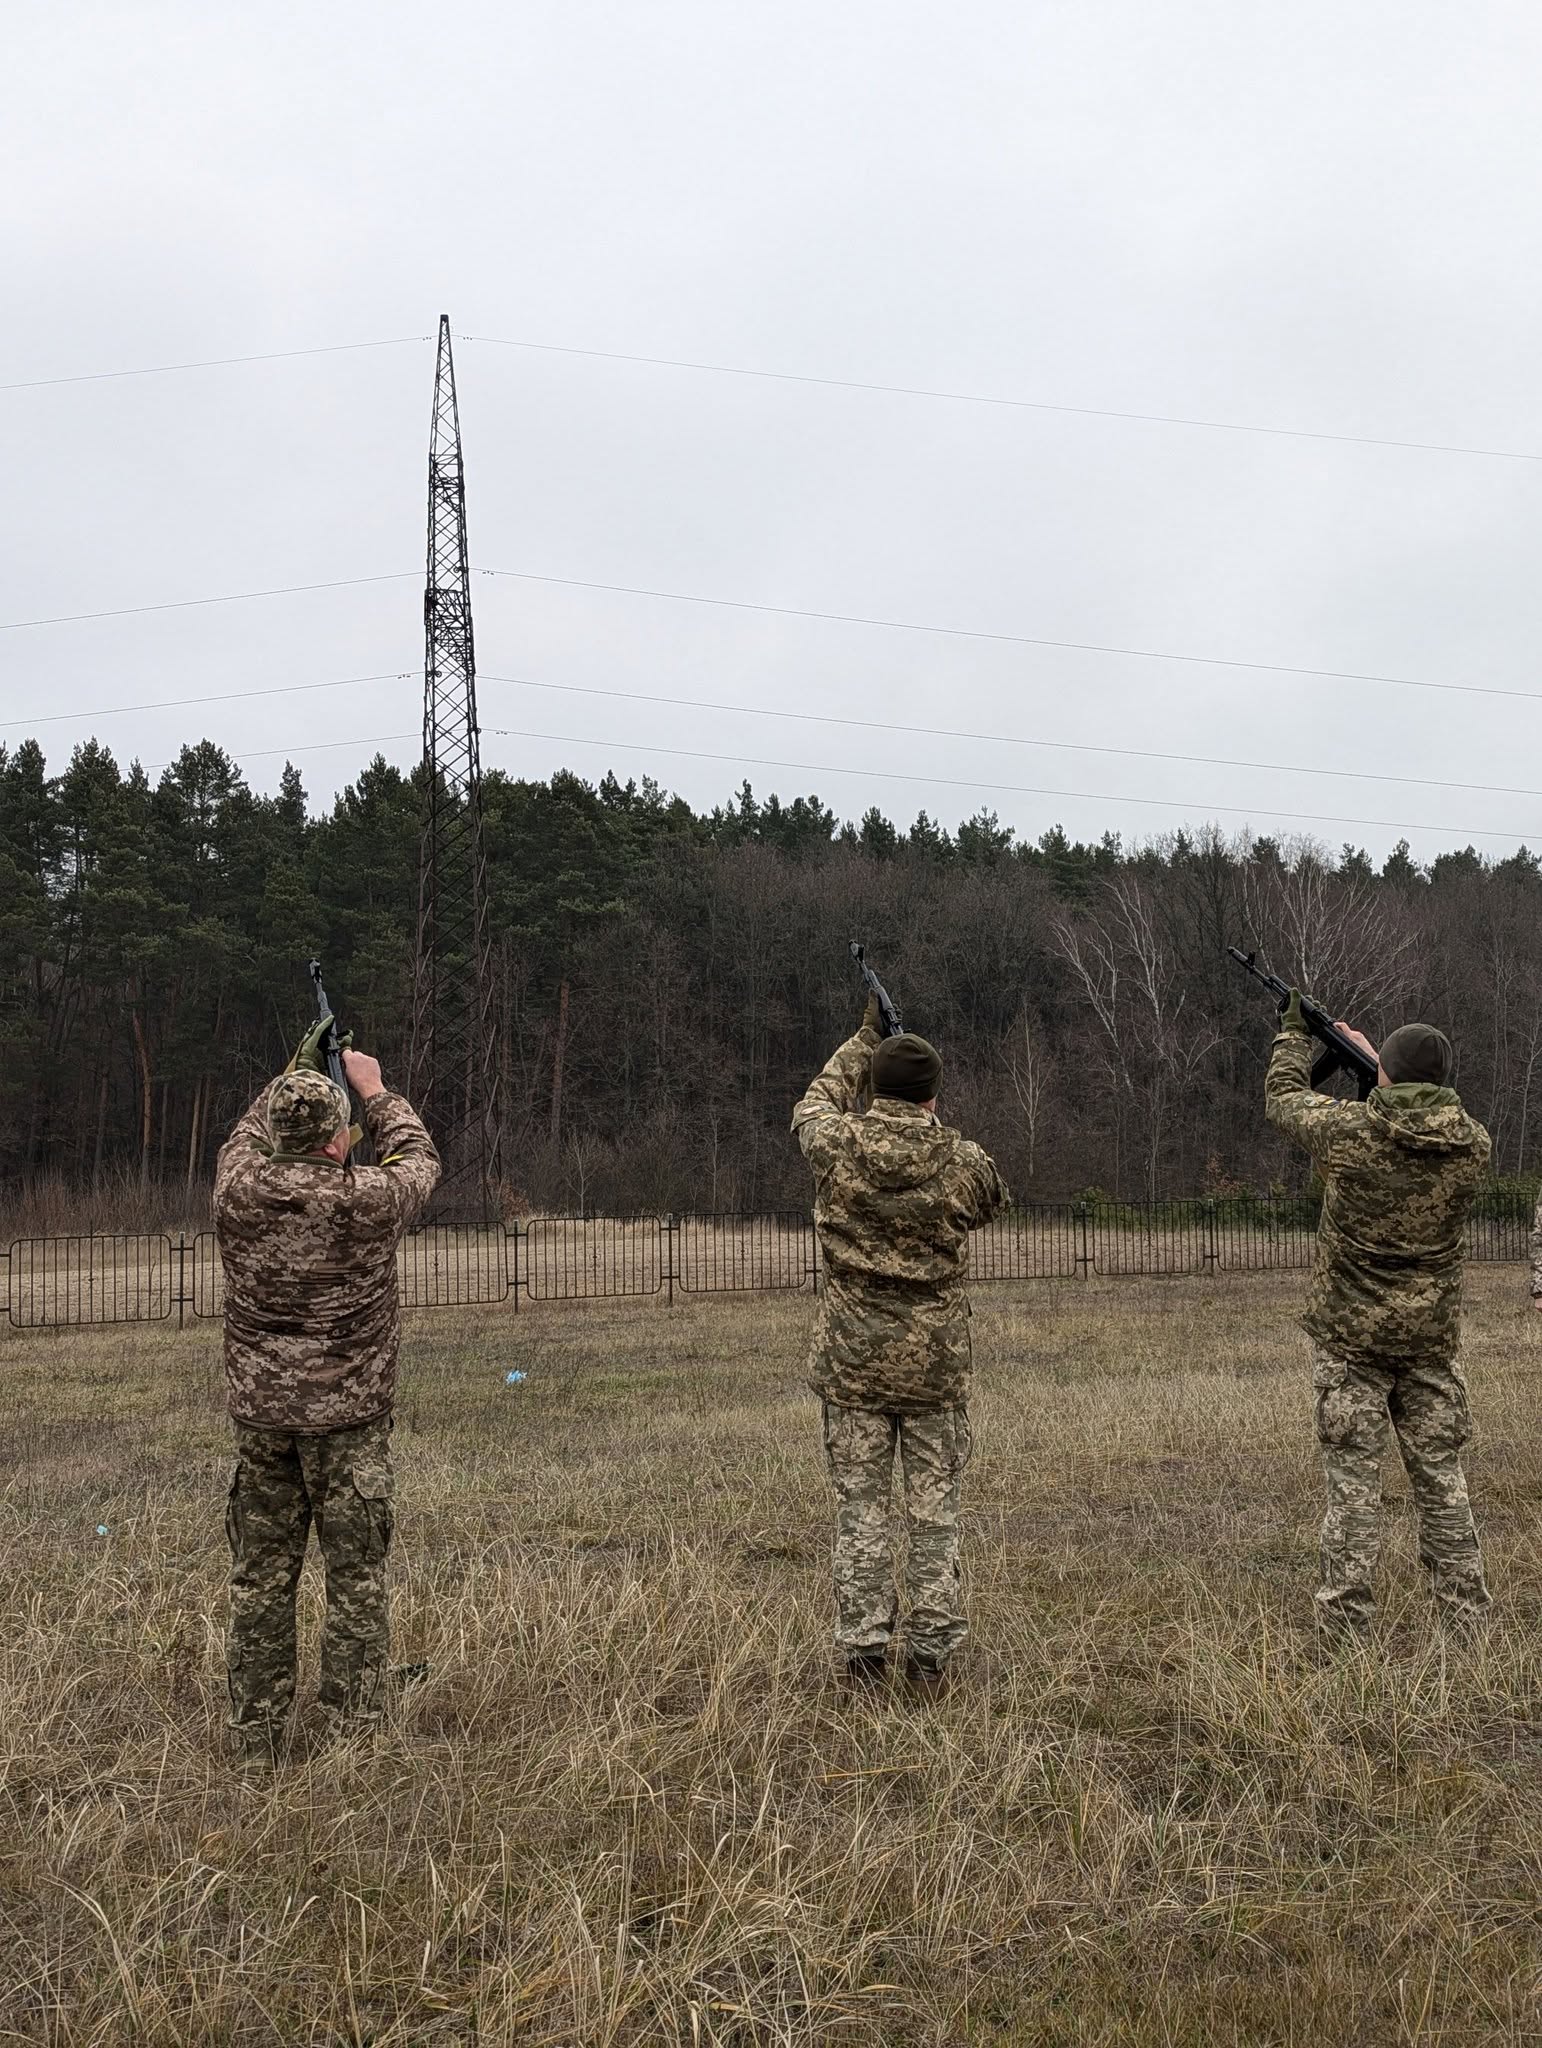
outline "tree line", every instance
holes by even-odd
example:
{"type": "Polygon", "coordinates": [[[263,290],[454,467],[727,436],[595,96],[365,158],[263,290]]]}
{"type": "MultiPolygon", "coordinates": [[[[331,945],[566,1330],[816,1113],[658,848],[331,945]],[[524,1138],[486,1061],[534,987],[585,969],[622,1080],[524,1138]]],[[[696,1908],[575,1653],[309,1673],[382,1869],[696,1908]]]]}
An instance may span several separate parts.
{"type": "MultiPolygon", "coordinates": [[[[1377,868],[1363,851],[1199,829],[1136,845],[1075,843],[1056,826],[1029,844],[984,810],[949,832],[923,812],[904,830],[875,810],[847,823],[815,796],[759,799],[750,787],[705,813],[649,782],[523,781],[493,771],[484,781],[487,869],[502,1066],[506,1208],[601,1210],[803,1207],[807,1174],[787,1135],[790,1106],[861,1009],[846,943],[860,936],[905,1013],[945,1053],[944,1115],[986,1143],[1021,1199],[1053,1200],[1097,1189],[1122,1200],[1300,1184],[1301,1165],[1263,1125],[1260,1087],[1273,1024],[1268,999],[1224,955],[1240,942],[1374,1036],[1416,1014],[1447,1029],[1458,1048],[1462,1097],[1494,1134],[1496,1175],[1532,1176],[1542,1135],[1542,869],[1528,850],[1496,863],[1465,847],[1420,868],[1403,844],[1377,868]]],[[[312,810],[295,767],[264,797],[214,742],[190,745],[155,779],[92,739],[55,770],[33,740],[0,751],[0,1178],[11,1198],[45,1180],[108,1202],[140,1188],[199,1197],[226,1129],[306,1026],[306,957],[319,952],[342,1020],[402,1078],[408,1053],[423,781],[375,757],[327,809],[312,810]]]]}

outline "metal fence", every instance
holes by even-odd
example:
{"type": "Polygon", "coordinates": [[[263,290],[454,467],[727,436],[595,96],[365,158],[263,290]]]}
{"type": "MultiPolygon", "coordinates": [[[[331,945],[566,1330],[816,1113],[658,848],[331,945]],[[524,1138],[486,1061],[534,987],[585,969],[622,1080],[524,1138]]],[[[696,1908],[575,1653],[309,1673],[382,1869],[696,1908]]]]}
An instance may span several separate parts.
{"type": "MultiPolygon", "coordinates": [[[[754,1292],[817,1292],[822,1280],[821,1256],[808,1212],[538,1218],[517,1226],[432,1224],[406,1236],[397,1255],[399,1293],[406,1308],[533,1304],[754,1292]]],[[[1317,1219],[1306,1202],[1194,1201],[1149,1206],[1067,1204],[1013,1207],[971,1236],[970,1275],[978,1283],[1066,1282],[1295,1271],[1312,1264],[1317,1219]]],[[[223,1312],[223,1274],[213,1232],[190,1235],[116,1234],[15,1240],[4,1253],[7,1322],[12,1329],[219,1319],[223,1312]]],[[[1468,1223],[1468,1257],[1478,1263],[1516,1263],[1528,1258],[1528,1220],[1482,1217],[1468,1223]]]]}

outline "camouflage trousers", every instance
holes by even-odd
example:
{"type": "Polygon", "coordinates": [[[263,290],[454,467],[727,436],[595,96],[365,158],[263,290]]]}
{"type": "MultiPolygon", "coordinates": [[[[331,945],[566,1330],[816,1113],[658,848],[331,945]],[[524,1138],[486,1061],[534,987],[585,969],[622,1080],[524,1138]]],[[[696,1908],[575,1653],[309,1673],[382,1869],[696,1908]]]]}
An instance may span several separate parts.
{"type": "Polygon", "coordinates": [[[1373,1584],[1381,1545],[1382,1465],[1390,1434],[1395,1434],[1418,1516],[1420,1562],[1430,1571],[1433,1593],[1444,1618],[1461,1624],[1479,1618],[1491,1604],[1460,1455],[1472,1432],[1464,1372],[1457,1361],[1424,1365],[1348,1365],[1319,1352],[1315,1358],[1316,1423],[1328,1493],[1321,1540],[1322,1583],[1316,1595],[1318,1620],[1329,1627],[1367,1631],[1375,1615],[1373,1584]]]}
{"type": "Polygon", "coordinates": [[[835,1642],[846,1655],[884,1651],[900,1616],[891,1515],[892,1471],[898,1454],[909,1538],[907,1648],[919,1660],[941,1666],[967,1635],[961,1595],[959,1507],[963,1473],[973,1447],[966,1408],[940,1406],[913,1413],[882,1412],[823,1403],[823,1437],[837,1502],[834,1552],[835,1642]]]}
{"type": "Polygon", "coordinates": [[[365,1723],[381,1716],[386,1698],[388,1646],[387,1560],[393,1531],[393,1481],[389,1449],[390,1417],[382,1417],[358,1427],[323,1433],[287,1433],[236,1423],[236,1465],[229,1491],[227,1530],[232,1559],[227,1663],[231,1726],[248,1749],[280,1742],[294,1701],[296,1685],[296,1594],[313,1522],[326,1575],[326,1616],[320,1652],[318,1702],[337,1721],[365,1723]]]}

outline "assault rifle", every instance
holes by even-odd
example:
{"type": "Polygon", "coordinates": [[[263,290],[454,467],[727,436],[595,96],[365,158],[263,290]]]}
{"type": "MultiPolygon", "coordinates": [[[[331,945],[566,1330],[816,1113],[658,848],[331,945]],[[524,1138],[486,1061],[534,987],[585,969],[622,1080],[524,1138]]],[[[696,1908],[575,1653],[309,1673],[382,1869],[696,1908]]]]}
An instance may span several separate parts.
{"type": "MultiPolygon", "coordinates": [[[[1328,1012],[1304,995],[1300,999],[1301,1016],[1311,1036],[1323,1047],[1311,1070],[1310,1082],[1313,1089],[1321,1091],[1334,1074],[1344,1070],[1356,1083],[1359,1099],[1364,1101],[1378,1084],[1378,1060],[1348,1037],[1328,1012]]],[[[1228,955],[1268,989],[1282,1011],[1290,996],[1290,987],[1278,977],[1256,966],[1256,953],[1229,946],[1228,955]]]]}
{"type": "Polygon", "coordinates": [[[865,962],[865,949],[861,943],[854,940],[850,942],[850,953],[857,966],[860,976],[870,995],[875,998],[878,1006],[883,1037],[902,1036],[904,1029],[899,1010],[874,972],[865,962]]]}
{"type": "MultiPolygon", "coordinates": [[[[320,1049],[325,1060],[328,1074],[334,1083],[347,1093],[347,1084],[343,1068],[337,1031],[334,1022],[321,1045],[320,1049]]],[[[318,1018],[330,1018],[333,1013],[322,983],[321,960],[313,958],[308,962],[308,970],[315,991],[318,1018]]]]}

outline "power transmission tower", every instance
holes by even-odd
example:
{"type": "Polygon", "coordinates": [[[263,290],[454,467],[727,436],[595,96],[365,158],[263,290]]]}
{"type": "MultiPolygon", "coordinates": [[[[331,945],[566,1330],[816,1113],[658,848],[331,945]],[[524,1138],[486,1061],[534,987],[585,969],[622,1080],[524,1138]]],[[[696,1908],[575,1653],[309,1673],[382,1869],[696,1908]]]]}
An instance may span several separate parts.
{"type": "Polygon", "coordinates": [[[423,770],[427,811],[422,842],[411,1062],[411,1096],[441,1151],[445,1176],[434,1207],[441,1216],[497,1215],[501,1134],[497,1017],[491,964],[481,806],[479,737],[462,454],[449,319],[440,320],[429,459],[423,770]]]}

